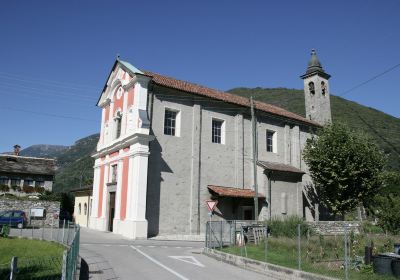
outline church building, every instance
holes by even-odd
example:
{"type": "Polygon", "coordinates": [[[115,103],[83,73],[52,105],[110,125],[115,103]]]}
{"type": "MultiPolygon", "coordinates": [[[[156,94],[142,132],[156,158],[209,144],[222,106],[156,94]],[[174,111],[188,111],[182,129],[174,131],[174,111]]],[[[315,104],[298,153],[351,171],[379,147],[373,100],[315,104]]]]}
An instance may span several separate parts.
{"type": "Polygon", "coordinates": [[[205,232],[205,222],[209,219],[206,200],[217,200],[216,219],[233,220],[252,220],[257,215],[261,221],[277,216],[297,215],[311,220],[304,188],[311,180],[301,154],[307,140],[315,129],[331,121],[328,75],[323,69],[314,50],[306,72],[302,77],[304,84],[306,118],[275,106],[177,79],[138,69],[128,62],[117,59],[112,68],[97,104],[102,111],[100,137],[95,154],[93,193],[90,215],[89,227],[104,231],[111,231],[133,239],[164,235],[199,235],[205,232]],[[254,110],[255,122],[252,123],[252,106],[254,110]],[[254,210],[255,197],[259,208],[254,210]],[[253,161],[253,150],[256,156],[256,165],[253,161]],[[251,136],[256,131],[256,142],[251,136]]]}

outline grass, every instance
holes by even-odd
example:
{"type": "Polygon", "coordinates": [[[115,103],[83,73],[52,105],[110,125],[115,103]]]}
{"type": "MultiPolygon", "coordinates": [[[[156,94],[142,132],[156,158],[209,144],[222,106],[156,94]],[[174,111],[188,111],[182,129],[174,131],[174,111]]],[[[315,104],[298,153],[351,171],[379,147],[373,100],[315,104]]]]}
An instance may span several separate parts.
{"type": "MultiPolygon", "coordinates": [[[[343,236],[314,236],[301,239],[301,270],[313,273],[325,275],[331,277],[343,279],[345,275],[344,266],[344,241],[343,236]]],[[[400,237],[387,236],[381,235],[351,235],[349,238],[351,259],[349,273],[349,279],[372,280],[396,279],[379,275],[372,273],[372,266],[363,264],[362,261],[364,254],[364,247],[374,241],[374,254],[384,252],[393,251],[393,243],[398,242],[400,237]]],[[[247,251],[247,257],[258,260],[295,269],[298,269],[298,244],[296,238],[276,237],[269,237],[267,243],[262,243],[258,245],[249,245],[246,247],[247,251]],[[267,256],[265,253],[265,245],[267,245],[267,256]]],[[[223,248],[222,251],[232,254],[245,256],[244,248],[235,246],[223,248]]]]}
{"type": "Polygon", "coordinates": [[[0,278],[6,277],[9,273],[10,262],[13,256],[18,256],[18,279],[40,279],[44,278],[49,279],[59,279],[61,275],[62,254],[65,248],[61,245],[53,242],[26,239],[12,238],[0,238],[0,278]]]}

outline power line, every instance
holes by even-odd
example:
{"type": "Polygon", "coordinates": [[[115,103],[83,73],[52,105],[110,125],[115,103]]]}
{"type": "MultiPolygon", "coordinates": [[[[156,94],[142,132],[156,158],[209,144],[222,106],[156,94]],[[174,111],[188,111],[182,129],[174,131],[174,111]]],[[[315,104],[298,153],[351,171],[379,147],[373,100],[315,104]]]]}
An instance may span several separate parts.
{"type": "Polygon", "coordinates": [[[3,72],[0,72],[0,77],[2,77],[8,79],[16,80],[21,81],[33,83],[37,83],[42,84],[49,85],[57,87],[73,88],[78,89],[89,89],[89,88],[98,90],[98,87],[92,86],[73,83],[68,83],[51,80],[46,79],[28,78],[24,75],[15,75],[3,72]],[[25,77],[21,79],[21,76],[25,77]]]}
{"type": "Polygon", "coordinates": [[[35,111],[21,109],[17,108],[2,106],[0,106],[0,109],[11,111],[15,111],[29,113],[33,114],[42,115],[50,117],[54,117],[59,118],[76,120],[83,121],[98,122],[98,120],[87,119],[78,117],[69,116],[56,114],[46,113],[35,111]]]}

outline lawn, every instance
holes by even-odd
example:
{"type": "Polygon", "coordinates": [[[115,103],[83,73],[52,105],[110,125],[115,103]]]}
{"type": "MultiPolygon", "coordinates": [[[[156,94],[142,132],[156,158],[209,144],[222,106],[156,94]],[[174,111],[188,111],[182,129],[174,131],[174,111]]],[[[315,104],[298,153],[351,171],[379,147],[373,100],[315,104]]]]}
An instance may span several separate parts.
{"type": "MultiPolygon", "coordinates": [[[[331,277],[345,279],[344,262],[344,241],[343,236],[330,236],[326,237],[316,236],[301,239],[301,270],[324,275],[331,277]]],[[[244,247],[239,247],[235,246],[222,248],[222,251],[227,253],[245,256],[247,250],[247,257],[253,259],[287,267],[297,269],[299,261],[298,256],[298,244],[296,238],[278,237],[269,237],[267,243],[262,243],[258,245],[248,245],[245,252],[244,247]]],[[[349,253],[350,257],[349,274],[349,279],[371,280],[396,279],[389,277],[383,277],[372,272],[372,266],[363,264],[362,261],[364,254],[364,247],[373,241],[374,247],[374,254],[382,252],[393,251],[393,243],[399,241],[399,237],[394,237],[378,235],[372,236],[353,235],[349,239],[349,253]]]]}
{"type": "Polygon", "coordinates": [[[59,279],[61,275],[62,255],[65,248],[61,245],[53,242],[26,239],[12,238],[0,238],[0,279],[5,279],[9,273],[10,262],[13,256],[18,256],[18,271],[19,269],[18,279],[59,279]]]}

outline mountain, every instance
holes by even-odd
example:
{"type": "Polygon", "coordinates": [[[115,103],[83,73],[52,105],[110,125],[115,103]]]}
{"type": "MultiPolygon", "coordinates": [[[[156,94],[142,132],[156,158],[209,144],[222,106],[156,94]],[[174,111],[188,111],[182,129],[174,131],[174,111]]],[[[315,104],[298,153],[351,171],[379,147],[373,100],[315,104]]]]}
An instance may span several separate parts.
{"type": "Polygon", "coordinates": [[[20,151],[20,155],[22,156],[33,157],[56,158],[57,158],[57,156],[63,152],[68,149],[68,146],[54,145],[47,145],[40,144],[36,145],[33,145],[20,151]]]}
{"type": "MultiPolygon", "coordinates": [[[[369,135],[380,147],[388,156],[388,169],[396,170],[400,170],[400,119],[384,113],[372,108],[364,106],[337,96],[331,95],[331,106],[333,122],[339,121],[344,123],[353,129],[361,131],[369,135]]],[[[228,92],[248,98],[251,96],[256,100],[262,101],[280,107],[298,114],[305,117],[305,103],[303,90],[280,88],[258,88],[236,88],[228,91],[228,92]]]]}
{"type": "Polygon", "coordinates": [[[91,155],[95,150],[99,138],[99,134],[94,134],[77,141],[65,151],[57,156],[57,164],[59,167],[55,177],[55,182],[53,187],[53,191],[58,192],[66,192],[69,190],[77,188],[81,186],[92,184],[94,160],[91,155]]]}

